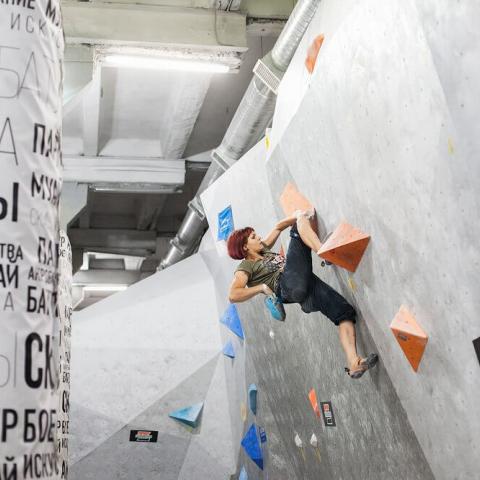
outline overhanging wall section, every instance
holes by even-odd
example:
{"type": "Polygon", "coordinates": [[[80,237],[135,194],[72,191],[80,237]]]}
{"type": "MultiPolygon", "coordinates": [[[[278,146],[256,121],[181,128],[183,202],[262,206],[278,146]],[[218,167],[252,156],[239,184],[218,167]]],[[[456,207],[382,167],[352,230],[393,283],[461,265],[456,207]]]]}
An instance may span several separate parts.
{"type": "MultiPolygon", "coordinates": [[[[477,291],[478,229],[473,219],[478,211],[479,201],[476,184],[478,176],[478,136],[473,132],[479,120],[474,112],[478,90],[479,69],[471,61],[478,53],[478,39],[474,23],[479,17],[479,7],[470,2],[452,10],[445,2],[382,2],[364,1],[346,15],[322,47],[315,71],[298,102],[298,112],[291,118],[282,120],[284,131],[266,166],[274,195],[280,194],[279,176],[287,168],[298,187],[316,204],[323,233],[331,231],[344,219],[372,235],[372,241],[359,269],[353,277],[357,290],[351,293],[364,317],[407,416],[436,478],[474,478],[479,450],[480,410],[475,400],[480,394],[476,378],[479,366],[471,341],[479,336],[477,315],[480,299],[477,291]],[[389,325],[402,303],[410,309],[430,338],[418,374],[413,371],[390,332],[389,325]],[[455,409],[454,429],[448,422],[438,421],[452,405],[455,409]]],[[[324,29],[320,10],[307,33],[311,39],[324,29]]],[[[350,274],[339,269],[340,283],[348,287],[350,274]]],[[[323,2],[323,9],[335,9],[334,2],[323,2]]],[[[302,54],[300,50],[295,61],[301,66],[302,54]]]]}

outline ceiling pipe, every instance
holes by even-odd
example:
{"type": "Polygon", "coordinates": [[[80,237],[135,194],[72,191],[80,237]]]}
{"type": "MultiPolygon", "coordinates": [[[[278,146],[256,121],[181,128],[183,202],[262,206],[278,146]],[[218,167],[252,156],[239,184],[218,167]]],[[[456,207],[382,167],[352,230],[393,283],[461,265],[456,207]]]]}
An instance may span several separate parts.
{"type": "Polygon", "coordinates": [[[272,51],[263,59],[258,62],[254,69],[254,75],[222,141],[220,145],[212,154],[212,162],[193,200],[189,202],[186,216],[175,238],[171,240],[169,251],[160,263],[159,270],[165,269],[190,255],[198,244],[201,237],[208,226],[200,199],[200,194],[216,180],[251,148],[259,139],[272,119],[274,111],[278,86],[321,0],[300,0],[297,4],[276,43],[272,51]]]}

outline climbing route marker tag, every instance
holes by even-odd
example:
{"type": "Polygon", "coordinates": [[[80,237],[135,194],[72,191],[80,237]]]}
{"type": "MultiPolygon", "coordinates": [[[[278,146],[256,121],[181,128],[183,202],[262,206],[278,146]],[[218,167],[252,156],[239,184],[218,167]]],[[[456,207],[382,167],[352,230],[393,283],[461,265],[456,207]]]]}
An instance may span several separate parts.
{"type": "Polygon", "coordinates": [[[132,442],[150,443],[154,443],[157,442],[158,436],[158,431],[142,430],[131,430],[129,440],[132,442]]]}
{"type": "Polygon", "coordinates": [[[325,426],[328,427],[335,427],[336,425],[335,419],[331,402],[329,401],[327,402],[321,402],[321,408],[323,416],[325,426]]]}

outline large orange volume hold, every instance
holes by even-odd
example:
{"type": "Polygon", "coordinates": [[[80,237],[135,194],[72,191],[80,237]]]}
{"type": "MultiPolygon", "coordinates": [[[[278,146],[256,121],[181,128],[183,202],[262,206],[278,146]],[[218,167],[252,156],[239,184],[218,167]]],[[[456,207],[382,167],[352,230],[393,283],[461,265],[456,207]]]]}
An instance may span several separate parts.
{"type": "Polygon", "coordinates": [[[346,269],[352,272],[355,272],[360,262],[371,237],[349,224],[344,222],[339,225],[332,234],[322,246],[318,253],[321,257],[330,262],[346,269]]]}
{"type": "MultiPolygon", "coordinates": [[[[303,195],[299,192],[293,183],[288,182],[284,188],[280,197],[280,203],[284,212],[286,216],[292,216],[296,210],[308,211],[309,210],[314,211],[315,209],[312,203],[303,195]]],[[[316,216],[311,219],[311,226],[316,233],[318,230],[318,226],[316,216]]]]}
{"type": "Polygon", "coordinates": [[[289,182],[284,188],[280,197],[280,203],[284,212],[286,216],[290,216],[297,210],[314,210],[312,203],[304,196],[299,192],[293,183],[289,182]]]}
{"type": "Polygon", "coordinates": [[[405,306],[401,306],[390,326],[393,333],[414,371],[417,372],[428,340],[428,336],[418,324],[414,316],[408,310],[405,306]]]}

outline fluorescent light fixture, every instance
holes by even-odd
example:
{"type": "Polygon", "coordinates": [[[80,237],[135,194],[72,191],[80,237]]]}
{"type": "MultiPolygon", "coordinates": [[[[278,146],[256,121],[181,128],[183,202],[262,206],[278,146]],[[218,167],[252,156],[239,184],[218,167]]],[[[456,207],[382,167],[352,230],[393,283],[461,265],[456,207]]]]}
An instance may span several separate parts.
{"type": "Polygon", "coordinates": [[[227,73],[231,68],[227,65],[213,62],[197,60],[174,59],[149,56],[122,55],[120,54],[107,54],[102,59],[103,63],[107,65],[123,67],[136,68],[168,70],[195,72],[220,73],[227,73]]]}
{"type": "Polygon", "coordinates": [[[127,289],[129,285],[119,284],[107,284],[103,285],[97,284],[99,285],[90,285],[84,286],[83,290],[87,292],[112,292],[123,291],[127,289]]]}

